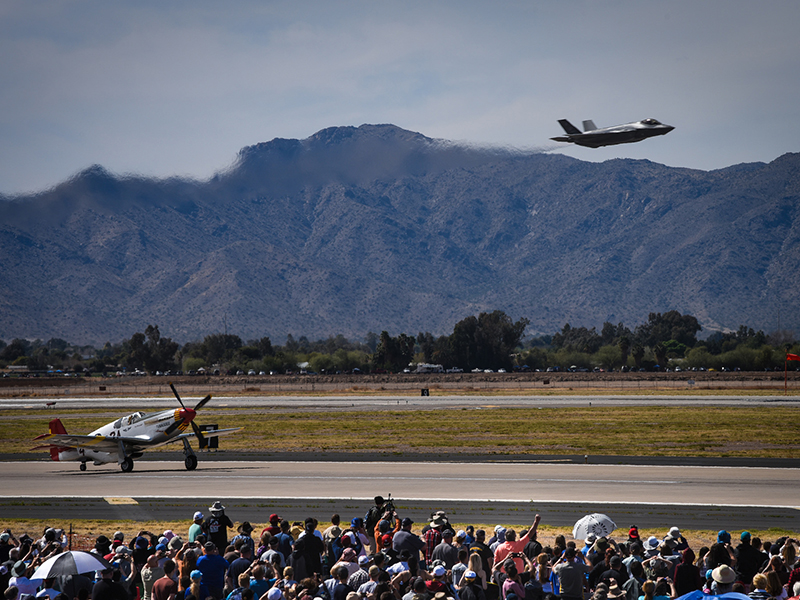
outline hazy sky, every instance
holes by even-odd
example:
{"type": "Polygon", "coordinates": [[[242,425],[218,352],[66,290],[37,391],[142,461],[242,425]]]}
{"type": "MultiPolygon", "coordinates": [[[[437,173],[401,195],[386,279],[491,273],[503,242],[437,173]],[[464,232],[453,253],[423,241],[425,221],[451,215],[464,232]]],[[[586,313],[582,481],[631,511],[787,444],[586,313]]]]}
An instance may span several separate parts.
{"type": "Polygon", "coordinates": [[[537,1],[501,2],[412,0],[216,1],[0,0],[0,193],[40,191],[97,162],[114,172],[207,177],[231,164],[241,147],[280,137],[302,139],[327,126],[391,123],[435,138],[563,152],[589,161],[618,157],[645,158],[669,165],[712,170],[740,162],[769,161],[784,153],[800,150],[800,1],[738,0],[537,1]],[[576,148],[548,140],[562,133],[556,119],[593,119],[599,127],[652,117],[677,127],[671,134],[636,144],[600,149],[576,148]]]}

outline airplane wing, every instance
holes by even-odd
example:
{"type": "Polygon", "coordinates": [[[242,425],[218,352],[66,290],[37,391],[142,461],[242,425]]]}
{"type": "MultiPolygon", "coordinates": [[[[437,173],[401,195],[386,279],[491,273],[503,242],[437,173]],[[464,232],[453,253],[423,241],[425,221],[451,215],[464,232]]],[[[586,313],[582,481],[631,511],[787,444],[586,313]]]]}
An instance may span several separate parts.
{"type": "MultiPolygon", "coordinates": [[[[243,427],[234,428],[211,430],[202,432],[203,437],[206,438],[217,437],[223,435],[227,435],[241,430],[243,427]]],[[[183,440],[185,438],[195,438],[196,436],[194,432],[186,432],[168,440],[156,444],[148,445],[147,448],[152,448],[161,446],[183,440]]]]}
{"type": "MultiPolygon", "coordinates": [[[[121,441],[127,451],[142,451],[149,448],[153,448],[179,441],[185,438],[196,438],[194,432],[186,432],[162,442],[154,442],[148,436],[132,437],[117,437],[62,434],[43,434],[34,439],[43,443],[31,450],[48,449],[53,446],[71,449],[83,448],[97,450],[103,452],[118,452],[121,441]]],[[[234,428],[211,430],[203,432],[203,437],[207,438],[230,434],[242,429],[242,427],[234,428]]]]}
{"type": "Polygon", "coordinates": [[[140,437],[115,437],[65,434],[46,434],[36,437],[35,440],[45,443],[32,449],[45,449],[54,446],[75,449],[79,448],[92,449],[104,452],[117,452],[119,448],[119,443],[122,442],[126,449],[142,450],[154,446],[150,438],[144,436],[140,437]]]}

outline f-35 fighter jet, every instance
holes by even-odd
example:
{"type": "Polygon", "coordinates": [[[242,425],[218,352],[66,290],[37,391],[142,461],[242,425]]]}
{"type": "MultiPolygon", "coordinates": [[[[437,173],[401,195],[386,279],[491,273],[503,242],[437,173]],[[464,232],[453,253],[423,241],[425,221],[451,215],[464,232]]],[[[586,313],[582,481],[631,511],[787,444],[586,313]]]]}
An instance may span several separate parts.
{"type": "Polygon", "coordinates": [[[566,119],[558,120],[567,135],[550,138],[555,141],[575,143],[577,145],[594,148],[617,144],[638,142],[644,139],[669,133],[675,127],[660,123],[657,119],[648,118],[640,121],[604,128],[597,128],[592,120],[583,121],[584,132],[580,131],[566,119]]]}

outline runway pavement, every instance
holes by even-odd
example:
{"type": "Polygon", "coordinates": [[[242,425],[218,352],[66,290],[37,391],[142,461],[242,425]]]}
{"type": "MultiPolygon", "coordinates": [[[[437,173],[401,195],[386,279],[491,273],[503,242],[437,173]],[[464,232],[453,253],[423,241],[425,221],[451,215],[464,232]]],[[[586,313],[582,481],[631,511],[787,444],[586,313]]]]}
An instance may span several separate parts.
{"type": "MultiPolygon", "coordinates": [[[[731,393],[723,395],[670,395],[664,394],[606,395],[436,395],[425,397],[419,395],[315,396],[288,395],[284,396],[214,396],[209,408],[258,408],[300,410],[342,411],[357,410],[365,411],[382,410],[441,410],[469,407],[473,408],[510,407],[545,408],[601,406],[615,407],[636,406],[800,406],[800,397],[779,395],[760,396],[731,393]]],[[[67,396],[32,398],[0,398],[0,409],[40,409],[55,413],[63,409],[119,410],[123,411],[135,409],[154,410],[174,407],[177,403],[168,390],[165,395],[157,397],[76,397],[67,396]]],[[[185,400],[193,398],[187,394],[185,400]]]]}
{"type": "Polygon", "coordinates": [[[0,477],[4,483],[0,504],[1,513],[9,518],[47,514],[67,518],[183,519],[198,507],[202,510],[214,499],[222,499],[247,515],[238,518],[254,520],[278,509],[296,520],[312,514],[324,520],[334,511],[350,517],[364,513],[374,495],[391,493],[415,520],[425,519],[432,509],[445,507],[468,522],[507,522],[525,524],[536,511],[548,514],[547,522],[554,525],[567,525],[586,512],[613,512],[621,519],[643,527],[668,526],[679,522],[683,527],[717,529],[784,527],[795,531],[800,524],[797,495],[800,470],[781,468],[500,463],[265,462],[202,462],[196,471],[186,473],[180,461],[137,461],[134,473],[122,474],[116,465],[90,466],[87,472],[79,472],[77,463],[37,462],[0,462],[0,477]]]}

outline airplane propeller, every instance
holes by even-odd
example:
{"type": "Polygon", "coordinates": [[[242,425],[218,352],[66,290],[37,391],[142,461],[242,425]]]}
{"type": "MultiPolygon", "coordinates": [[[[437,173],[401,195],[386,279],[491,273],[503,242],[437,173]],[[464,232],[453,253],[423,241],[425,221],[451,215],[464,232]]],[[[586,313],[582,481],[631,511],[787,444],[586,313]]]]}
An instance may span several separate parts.
{"type": "Polygon", "coordinates": [[[194,421],[196,415],[196,411],[202,408],[212,399],[210,394],[205,397],[198,402],[193,409],[187,409],[184,404],[173,384],[171,382],[169,385],[182,408],[180,412],[180,419],[169,426],[164,432],[168,435],[172,433],[186,422],[190,423],[195,434],[201,445],[205,444],[205,439],[199,427],[194,421]]]}

